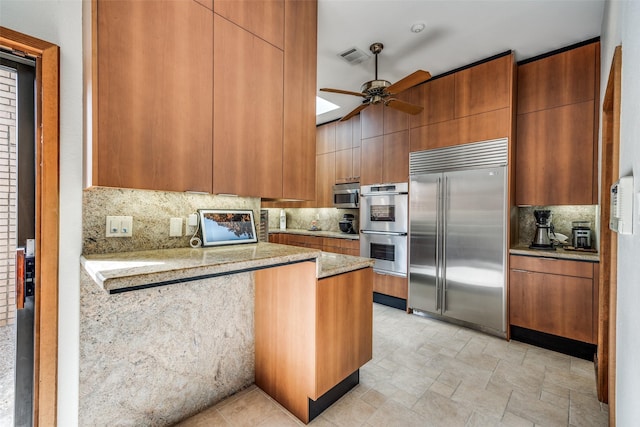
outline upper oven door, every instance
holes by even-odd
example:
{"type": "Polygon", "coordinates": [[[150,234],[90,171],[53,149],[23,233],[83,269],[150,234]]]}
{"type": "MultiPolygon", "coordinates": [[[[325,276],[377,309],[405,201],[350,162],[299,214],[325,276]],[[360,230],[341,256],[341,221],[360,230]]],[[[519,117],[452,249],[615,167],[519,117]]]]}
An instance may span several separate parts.
{"type": "Polygon", "coordinates": [[[402,193],[366,192],[363,186],[360,202],[360,221],[362,230],[385,232],[406,233],[408,230],[408,193],[402,193]]]}

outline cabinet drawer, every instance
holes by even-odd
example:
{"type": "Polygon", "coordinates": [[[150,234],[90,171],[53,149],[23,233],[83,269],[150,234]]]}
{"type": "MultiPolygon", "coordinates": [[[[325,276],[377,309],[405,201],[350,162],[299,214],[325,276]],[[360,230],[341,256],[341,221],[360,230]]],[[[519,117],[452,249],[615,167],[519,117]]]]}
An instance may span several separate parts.
{"type": "Polygon", "coordinates": [[[525,256],[512,256],[510,258],[510,269],[561,275],[588,278],[593,278],[593,263],[580,261],[566,260],[525,256]]]}

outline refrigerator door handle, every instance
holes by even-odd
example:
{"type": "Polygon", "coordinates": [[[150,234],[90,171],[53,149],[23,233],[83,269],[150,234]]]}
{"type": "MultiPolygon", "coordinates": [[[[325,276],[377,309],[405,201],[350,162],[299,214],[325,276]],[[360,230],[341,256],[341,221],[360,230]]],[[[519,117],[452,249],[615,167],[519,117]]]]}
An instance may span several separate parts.
{"type": "Polygon", "coordinates": [[[441,259],[442,259],[440,250],[441,222],[442,187],[442,177],[437,177],[436,203],[437,207],[436,212],[436,237],[435,241],[436,245],[435,252],[436,257],[435,261],[436,269],[436,311],[440,312],[441,308],[442,293],[441,268],[441,259]]]}
{"type": "Polygon", "coordinates": [[[447,255],[446,257],[447,237],[447,222],[449,193],[449,181],[448,176],[445,175],[444,179],[444,183],[442,203],[442,236],[441,234],[442,242],[442,271],[441,275],[442,291],[442,315],[447,310],[446,277],[446,263],[447,255]]]}

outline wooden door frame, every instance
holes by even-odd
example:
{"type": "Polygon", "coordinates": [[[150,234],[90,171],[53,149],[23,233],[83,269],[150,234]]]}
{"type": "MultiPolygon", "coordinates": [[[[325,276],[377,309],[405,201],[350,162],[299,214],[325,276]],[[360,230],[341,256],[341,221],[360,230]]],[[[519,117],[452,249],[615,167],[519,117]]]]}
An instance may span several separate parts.
{"type": "Polygon", "coordinates": [[[36,58],[36,215],[36,227],[35,244],[36,266],[35,281],[36,287],[34,353],[34,425],[55,426],[57,421],[58,302],[59,180],[59,46],[12,30],[4,27],[0,27],[0,46],[36,58]]]}
{"type": "Polygon", "coordinates": [[[600,256],[598,336],[597,371],[597,387],[599,400],[609,404],[609,425],[615,425],[616,343],[616,309],[617,287],[617,234],[609,230],[610,208],[610,186],[619,179],[621,87],[622,48],[618,45],[615,49],[602,108],[602,150],[600,237],[600,256]]]}

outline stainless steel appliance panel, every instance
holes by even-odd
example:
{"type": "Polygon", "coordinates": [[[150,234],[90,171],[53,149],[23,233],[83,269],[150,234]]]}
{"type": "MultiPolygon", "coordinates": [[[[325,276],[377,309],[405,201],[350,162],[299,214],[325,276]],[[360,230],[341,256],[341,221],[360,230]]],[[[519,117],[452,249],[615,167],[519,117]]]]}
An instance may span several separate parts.
{"type": "MultiPolygon", "coordinates": [[[[360,221],[362,230],[397,233],[406,233],[408,229],[408,195],[406,189],[402,192],[391,191],[387,192],[374,192],[368,191],[366,186],[362,187],[360,202],[361,208],[360,221]]],[[[404,188],[407,188],[407,183],[403,183],[404,188]]],[[[397,186],[393,184],[391,186],[397,186]]]]}
{"type": "Polygon", "coordinates": [[[440,206],[441,200],[440,189],[442,174],[427,174],[412,177],[410,184],[410,209],[409,213],[410,221],[409,270],[411,284],[409,288],[409,307],[419,308],[432,313],[440,314],[439,262],[438,251],[440,246],[439,225],[440,206]]]}
{"type": "Polygon", "coordinates": [[[359,194],[360,188],[358,183],[349,183],[347,184],[337,184],[333,186],[333,199],[334,207],[339,208],[359,208],[359,194]]]}
{"type": "Polygon", "coordinates": [[[367,257],[375,259],[374,270],[381,273],[406,277],[407,271],[407,237],[406,233],[385,233],[366,231],[362,231],[360,237],[360,253],[362,257],[367,257]]]}
{"type": "Polygon", "coordinates": [[[443,296],[443,315],[498,330],[506,331],[505,308],[505,293],[506,191],[506,167],[449,172],[443,175],[444,202],[443,217],[443,258],[442,262],[444,283],[443,296]]]}

